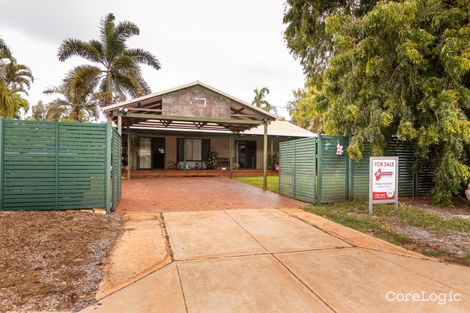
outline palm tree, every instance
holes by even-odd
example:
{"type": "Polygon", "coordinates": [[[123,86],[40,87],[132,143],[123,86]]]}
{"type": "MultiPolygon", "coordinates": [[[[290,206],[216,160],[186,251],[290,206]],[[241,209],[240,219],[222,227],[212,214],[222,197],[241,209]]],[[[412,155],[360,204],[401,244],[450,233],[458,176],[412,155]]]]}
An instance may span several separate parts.
{"type": "Polygon", "coordinates": [[[127,39],[140,33],[139,28],[134,23],[127,21],[123,21],[116,24],[114,15],[110,13],[101,21],[100,32],[100,40],[91,40],[87,42],[76,39],[66,39],[59,48],[58,57],[60,61],[64,61],[73,56],[78,56],[98,65],[83,65],[75,67],[69,74],[69,79],[81,84],[86,82],[99,91],[96,95],[102,104],[108,104],[117,99],[124,100],[128,95],[134,97],[140,96],[151,92],[150,88],[142,76],[140,66],[142,64],[148,65],[157,70],[160,69],[160,63],[154,55],[145,50],[128,48],[126,44],[127,39]]]}
{"type": "Polygon", "coordinates": [[[64,82],[61,86],[49,88],[43,92],[48,95],[55,94],[61,96],[48,104],[48,109],[51,109],[50,118],[60,120],[58,119],[64,118],[81,122],[88,121],[95,119],[98,119],[99,115],[97,108],[96,101],[92,100],[94,99],[93,89],[81,90],[83,89],[72,88],[64,82]]]}
{"type": "Polygon", "coordinates": [[[261,89],[255,88],[257,89],[254,89],[255,96],[253,102],[252,100],[252,104],[268,112],[274,111],[272,112],[277,113],[277,109],[273,106],[265,99],[266,95],[270,92],[268,88],[266,87],[262,87],[261,89]]]}
{"type": "Polygon", "coordinates": [[[26,66],[22,64],[18,64],[15,62],[10,62],[5,68],[5,74],[4,79],[8,85],[11,90],[28,94],[27,90],[29,90],[34,79],[30,69],[26,66]]]}
{"type": "Polygon", "coordinates": [[[27,66],[21,64],[17,64],[16,60],[13,58],[10,50],[4,41],[0,39],[0,116],[10,118],[14,117],[19,118],[20,110],[23,109],[25,113],[29,108],[29,104],[27,100],[22,97],[22,94],[27,94],[27,90],[30,88],[33,78],[31,71],[27,66]]]}
{"type": "Polygon", "coordinates": [[[61,103],[56,101],[50,102],[52,103],[45,104],[40,99],[36,105],[32,107],[32,113],[29,119],[34,120],[59,121],[67,118],[66,113],[67,115],[67,107],[61,103]]]}

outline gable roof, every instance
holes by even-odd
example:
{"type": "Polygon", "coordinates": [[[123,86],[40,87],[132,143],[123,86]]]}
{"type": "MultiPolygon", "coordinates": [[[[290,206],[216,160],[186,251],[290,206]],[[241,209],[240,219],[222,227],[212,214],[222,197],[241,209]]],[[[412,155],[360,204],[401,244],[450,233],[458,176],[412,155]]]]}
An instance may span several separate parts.
{"type": "Polygon", "coordinates": [[[273,120],[277,119],[277,116],[240,99],[224,92],[213,87],[198,80],[194,82],[183,85],[165,90],[147,95],[124,101],[119,103],[113,104],[103,107],[103,111],[106,112],[112,111],[129,106],[142,101],[157,97],[177,91],[191,87],[197,86],[201,86],[221,95],[234,101],[248,108],[256,111],[267,117],[269,120],[273,120]]]}

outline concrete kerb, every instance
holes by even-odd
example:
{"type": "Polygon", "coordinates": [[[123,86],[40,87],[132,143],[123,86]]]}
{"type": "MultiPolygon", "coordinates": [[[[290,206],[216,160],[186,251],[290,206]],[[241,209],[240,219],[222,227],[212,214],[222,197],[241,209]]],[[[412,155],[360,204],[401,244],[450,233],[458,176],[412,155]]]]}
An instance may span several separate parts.
{"type": "Polygon", "coordinates": [[[142,279],[173,262],[172,256],[172,252],[165,226],[161,213],[131,213],[125,215],[126,221],[124,225],[125,231],[121,235],[115,245],[105,268],[105,274],[95,298],[101,300],[110,295],[142,279]],[[136,242],[141,243],[136,246],[136,242]]]}
{"type": "Polygon", "coordinates": [[[307,212],[297,208],[286,208],[280,210],[288,215],[304,222],[312,226],[353,246],[375,251],[380,251],[407,257],[422,259],[440,262],[440,260],[420,254],[416,252],[400,247],[370,235],[358,231],[334,222],[320,216],[307,212]]]}

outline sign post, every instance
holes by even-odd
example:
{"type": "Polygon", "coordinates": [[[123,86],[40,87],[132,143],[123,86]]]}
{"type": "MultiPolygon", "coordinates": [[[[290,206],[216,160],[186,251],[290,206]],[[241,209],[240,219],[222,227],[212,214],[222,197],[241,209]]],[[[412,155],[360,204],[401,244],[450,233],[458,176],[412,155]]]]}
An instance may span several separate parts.
{"type": "Polygon", "coordinates": [[[396,209],[398,206],[398,157],[370,157],[369,180],[369,214],[373,214],[373,204],[380,203],[394,203],[396,209]]]}

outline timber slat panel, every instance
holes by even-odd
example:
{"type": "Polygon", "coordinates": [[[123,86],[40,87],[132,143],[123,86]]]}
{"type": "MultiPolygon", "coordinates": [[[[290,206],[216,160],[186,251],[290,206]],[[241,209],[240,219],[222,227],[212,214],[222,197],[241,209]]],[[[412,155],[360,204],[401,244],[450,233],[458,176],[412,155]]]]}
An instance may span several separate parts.
{"type": "MultiPolygon", "coordinates": [[[[113,142],[108,142],[106,134],[106,124],[75,123],[35,121],[0,120],[0,210],[52,210],[94,208],[102,208],[106,206],[105,200],[106,188],[106,171],[112,170],[106,168],[106,154],[109,149],[115,149],[116,168],[120,167],[121,140],[121,136],[113,137],[113,142]]],[[[119,176],[112,185],[116,192],[112,194],[115,204],[120,197],[121,180],[119,176]]]]}

